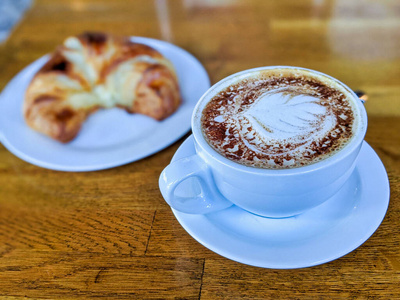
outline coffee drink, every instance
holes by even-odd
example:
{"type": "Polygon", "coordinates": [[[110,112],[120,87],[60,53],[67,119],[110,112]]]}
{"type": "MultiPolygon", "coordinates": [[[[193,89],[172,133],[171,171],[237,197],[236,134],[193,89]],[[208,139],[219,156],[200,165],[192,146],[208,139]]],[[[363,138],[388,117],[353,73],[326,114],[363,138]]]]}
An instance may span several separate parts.
{"type": "Polygon", "coordinates": [[[164,169],[159,181],[161,192],[168,203],[176,210],[191,214],[205,214],[224,209],[233,205],[251,213],[270,218],[290,217],[300,214],[317,206],[332,198],[344,185],[353,174],[367,128],[368,119],[364,106],[351,89],[334,78],[316,71],[301,68],[285,66],[271,66],[247,70],[234,74],[223,79],[206,91],[196,104],[191,119],[194,148],[193,154],[174,161],[164,169]],[[201,194],[194,188],[192,197],[182,197],[176,190],[180,184],[193,176],[199,179],[198,183],[201,187],[201,194]]]}
{"type": "Polygon", "coordinates": [[[252,167],[271,169],[280,169],[295,168],[309,165],[330,157],[345,147],[353,137],[357,129],[359,119],[354,101],[354,96],[338,82],[331,78],[318,73],[313,73],[303,69],[282,68],[258,71],[232,82],[214,95],[203,109],[201,116],[201,128],[204,136],[209,145],[222,155],[235,162],[252,167]]]}

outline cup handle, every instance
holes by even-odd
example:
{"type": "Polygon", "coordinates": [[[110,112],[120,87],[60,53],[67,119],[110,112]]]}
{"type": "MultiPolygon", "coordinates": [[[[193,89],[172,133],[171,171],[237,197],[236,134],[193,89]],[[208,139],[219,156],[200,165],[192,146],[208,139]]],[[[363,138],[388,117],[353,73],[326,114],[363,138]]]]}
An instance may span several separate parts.
{"type": "Polygon", "coordinates": [[[189,157],[183,158],[171,163],[162,172],[159,179],[160,190],[167,203],[173,208],[179,211],[190,214],[205,214],[224,209],[232,205],[232,203],[225,199],[218,190],[214,183],[212,174],[206,163],[197,155],[194,155],[189,157]],[[196,177],[199,181],[201,188],[201,193],[193,197],[184,197],[176,195],[175,191],[179,184],[192,177],[196,177]]]}

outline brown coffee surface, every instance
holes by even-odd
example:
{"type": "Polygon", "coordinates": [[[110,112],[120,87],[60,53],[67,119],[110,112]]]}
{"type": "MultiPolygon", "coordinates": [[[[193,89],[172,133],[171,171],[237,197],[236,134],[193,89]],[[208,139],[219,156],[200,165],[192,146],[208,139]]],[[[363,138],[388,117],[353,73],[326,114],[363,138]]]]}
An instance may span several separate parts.
{"type": "Polygon", "coordinates": [[[350,95],[331,80],[317,76],[311,76],[304,72],[271,72],[267,71],[233,84],[216,94],[205,107],[202,113],[201,122],[202,131],[208,143],[218,152],[230,160],[252,167],[274,169],[294,168],[308,165],[332,156],[348,144],[354,134],[356,126],[355,110],[350,95]]]}

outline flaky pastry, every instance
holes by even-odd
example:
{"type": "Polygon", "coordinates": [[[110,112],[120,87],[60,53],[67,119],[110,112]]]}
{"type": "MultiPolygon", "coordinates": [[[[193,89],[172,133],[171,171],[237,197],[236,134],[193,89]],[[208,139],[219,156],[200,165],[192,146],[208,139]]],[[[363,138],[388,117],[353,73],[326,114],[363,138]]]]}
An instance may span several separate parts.
{"type": "Polygon", "coordinates": [[[181,103],[181,99],[177,79],[172,64],[158,52],[149,46],[132,42],[129,38],[118,37],[101,33],[85,33],[76,37],[70,37],[65,40],[63,45],[58,47],[49,60],[35,75],[26,92],[23,111],[27,124],[32,128],[61,142],[68,142],[75,138],[87,117],[100,108],[120,107],[131,113],[137,113],[146,115],[157,120],[161,120],[171,115],[181,103]]]}

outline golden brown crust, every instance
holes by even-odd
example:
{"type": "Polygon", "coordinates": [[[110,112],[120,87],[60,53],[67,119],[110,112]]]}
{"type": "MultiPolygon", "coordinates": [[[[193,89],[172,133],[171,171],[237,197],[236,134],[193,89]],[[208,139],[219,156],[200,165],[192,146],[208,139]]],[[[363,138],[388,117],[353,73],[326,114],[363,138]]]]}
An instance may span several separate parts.
{"type": "Polygon", "coordinates": [[[46,63],[37,73],[38,74],[43,73],[54,72],[59,71],[57,72],[68,73],[71,69],[71,63],[60,53],[60,49],[57,49],[54,53],[46,63]]]}
{"type": "Polygon", "coordinates": [[[103,82],[105,77],[110,73],[117,67],[122,63],[140,56],[148,56],[155,59],[163,59],[163,56],[158,52],[152,48],[146,45],[134,43],[128,40],[119,40],[121,46],[119,49],[119,53],[113,57],[113,59],[109,61],[109,63],[102,68],[99,78],[99,82],[103,82]]]}
{"type": "Polygon", "coordinates": [[[106,108],[115,106],[124,108],[129,112],[143,114],[160,121],[172,114],[180,104],[181,100],[176,76],[169,62],[157,51],[145,45],[133,43],[129,39],[116,37],[100,33],[84,33],[58,47],[49,60],[35,75],[26,92],[23,110],[27,124],[34,129],[61,142],[69,142],[78,134],[83,123],[90,114],[102,107],[106,108]],[[96,92],[101,87],[102,93],[96,92]]]}
{"type": "Polygon", "coordinates": [[[171,75],[171,74],[165,66],[159,65],[155,65],[146,69],[142,79],[138,85],[137,90],[137,99],[133,104],[132,111],[136,113],[147,115],[157,120],[161,120],[172,113],[180,103],[180,98],[178,92],[178,88],[176,80],[171,75]]]}

